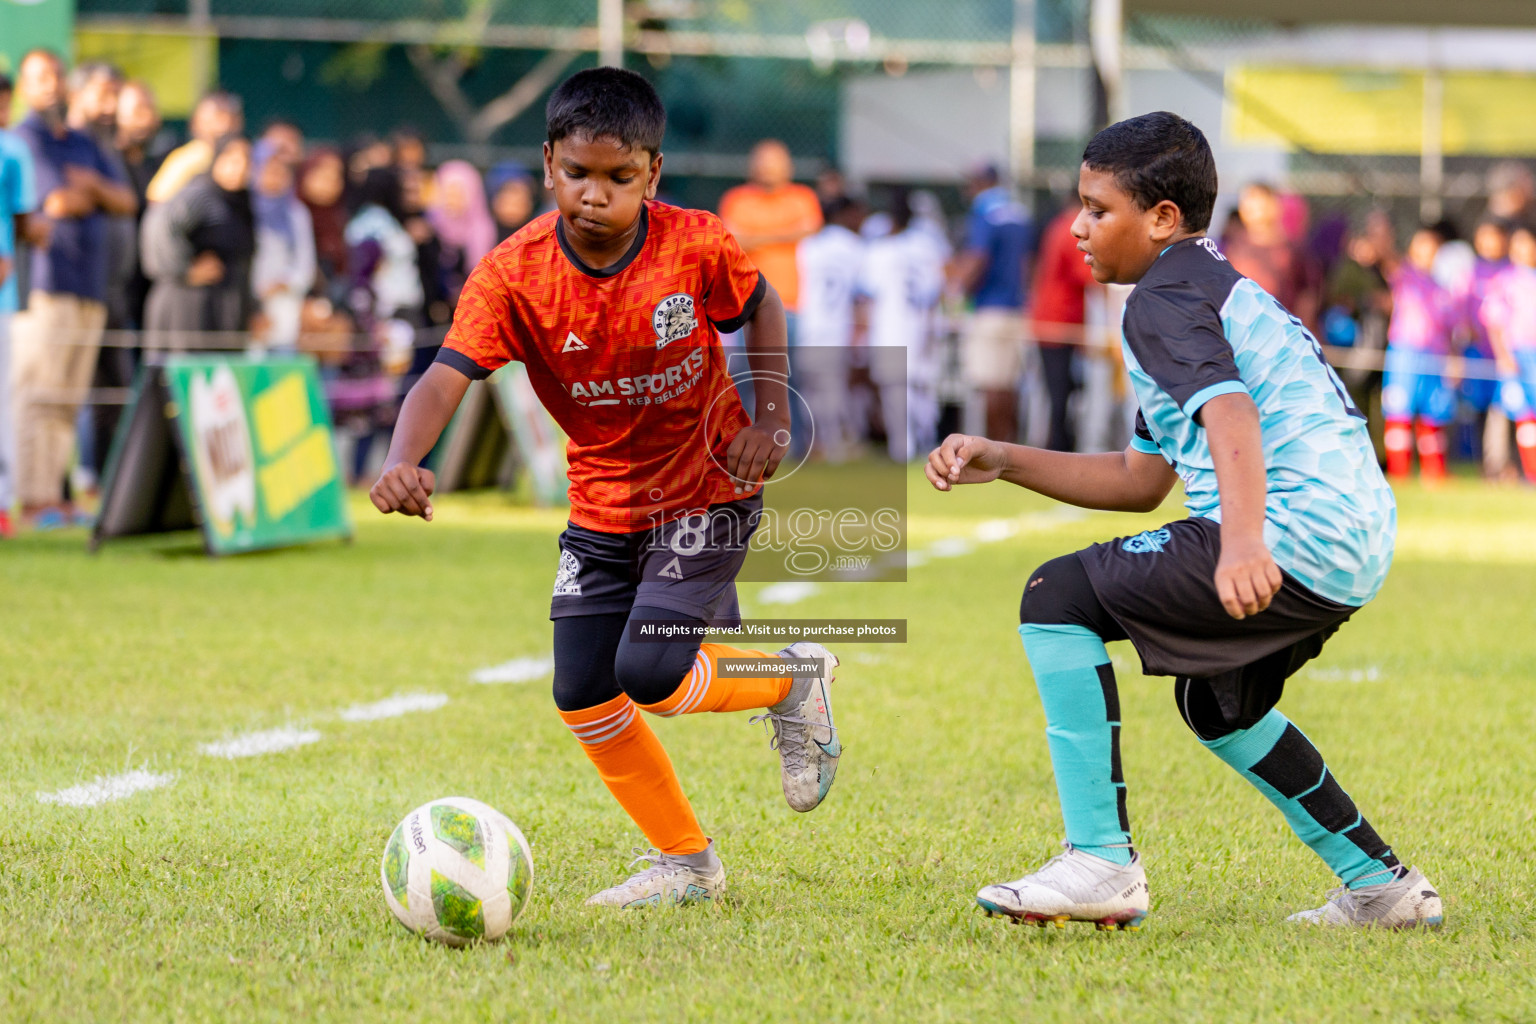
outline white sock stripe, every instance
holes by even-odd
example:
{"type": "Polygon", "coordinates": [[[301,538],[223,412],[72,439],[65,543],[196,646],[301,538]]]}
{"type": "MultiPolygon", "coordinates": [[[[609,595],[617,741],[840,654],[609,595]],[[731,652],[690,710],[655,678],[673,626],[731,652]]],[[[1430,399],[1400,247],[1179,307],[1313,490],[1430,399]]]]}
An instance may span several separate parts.
{"type": "Polygon", "coordinates": [[[631,711],[634,706],[632,702],[626,700],[623,705],[613,712],[601,718],[586,722],[572,724],[568,723],[568,727],[575,731],[588,730],[602,726],[631,711]]]}
{"type": "Polygon", "coordinates": [[[606,731],[611,726],[617,724],[618,720],[622,718],[627,719],[633,716],[635,707],[632,702],[626,701],[619,709],[601,718],[589,722],[577,723],[567,723],[568,728],[574,733],[580,736],[587,734],[606,731]]]}
{"type": "Polygon", "coordinates": [[[622,734],[634,723],[632,718],[610,732],[590,737],[578,737],[579,742],[586,746],[599,745],[613,739],[622,734]]]}
{"type": "Polygon", "coordinates": [[[613,738],[624,732],[634,721],[636,714],[632,705],[626,709],[627,714],[622,720],[605,729],[585,732],[572,728],[572,732],[581,743],[588,745],[595,745],[613,738]]]}
{"type": "Polygon", "coordinates": [[[688,674],[679,684],[673,695],[682,692],[684,697],[673,707],[669,709],[655,710],[655,705],[649,706],[648,710],[662,717],[674,717],[683,712],[688,703],[692,698],[699,684],[699,674],[697,662],[690,669],[688,674]]]}
{"type": "Polygon", "coordinates": [[[682,699],[671,709],[662,713],[664,717],[673,717],[686,713],[701,699],[708,686],[704,670],[700,663],[704,655],[700,652],[695,656],[695,661],[679,690],[686,684],[687,689],[682,699]]]}
{"type": "Polygon", "coordinates": [[[586,735],[592,732],[606,732],[635,713],[631,704],[615,714],[608,715],[599,722],[587,722],[567,727],[577,735],[586,735]]]}
{"type": "Polygon", "coordinates": [[[687,678],[689,686],[686,695],[669,714],[672,715],[685,714],[702,699],[709,687],[709,678],[707,672],[707,659],[699,651],[687,678]]]}
{"type": "Polygon", "coordinates": [[[698,673],[702,681],[695,694],[691,692],[689,696],[678,709],[677,714],[688,713],[703,700],[708,693],[713,681],[713,672],[710,660],[702,650],[697,653],[693,673],[698,673]]]}

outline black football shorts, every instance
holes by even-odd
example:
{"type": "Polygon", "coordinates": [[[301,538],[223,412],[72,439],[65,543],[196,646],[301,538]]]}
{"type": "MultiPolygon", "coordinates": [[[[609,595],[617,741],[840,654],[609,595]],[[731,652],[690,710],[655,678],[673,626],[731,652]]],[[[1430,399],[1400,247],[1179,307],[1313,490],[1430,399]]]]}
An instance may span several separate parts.
{"type": "Polygon", "coordinates": [[[1220,524],[1206,518],[1190,518],[1133,536],[1093,545],[1078,552],[1097,598],[1135,646],[1146,674],[1210,679],[1255,674],[1277,677],[1271,682],[1281,682],[1320,652],[1325,641],[1358,609],[1320,597],[1284,571],[1282,586],[1266,610],[1239,620],[1230,616],[1221,603],[1213,580],[1220,552],[1220,524]]]}
{"type": "Polygon", "coordinates": [[[649,530],[630,533],[603,533],[572,524],[559,536],[560,558],[553,590],[550,619],[627,612],[636,605],[676,611],[715,626],[739,626],[740,613],[735,584],[762,512],[762,491],[744,499],[710,506],[705,512],[675,519],[649,530]]]}

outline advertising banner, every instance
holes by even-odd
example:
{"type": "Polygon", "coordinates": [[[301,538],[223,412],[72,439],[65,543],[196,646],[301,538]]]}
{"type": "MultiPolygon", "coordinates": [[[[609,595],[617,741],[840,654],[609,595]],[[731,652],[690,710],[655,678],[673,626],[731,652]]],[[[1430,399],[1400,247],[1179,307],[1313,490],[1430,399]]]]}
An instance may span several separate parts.
{"type": "Polygon", "coordinates": [[[351,536],[344,484],[335,455],[329,413],[314,362],[310,357],[248,358],[220,356],[174,356],[162,366],[145,368],[114,445],[93,545],[114,536],[186,527],[189,509],[210,554],[227,554],[351,536]],[[180,458],[170,458],[166,448],[173,447],[180,458]]]}

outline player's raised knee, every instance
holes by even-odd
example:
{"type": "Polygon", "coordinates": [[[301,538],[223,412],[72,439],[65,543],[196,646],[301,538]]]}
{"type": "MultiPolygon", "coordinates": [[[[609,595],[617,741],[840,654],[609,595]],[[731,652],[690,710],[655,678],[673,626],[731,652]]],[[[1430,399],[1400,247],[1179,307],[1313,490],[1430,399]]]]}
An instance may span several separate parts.
{"type": "Polygon", "coordinates": [[[1073,621],[1066,615],[1074,597],[1080,596],[1083,589],[1087,587],[1091,596],[1091,588],[1080,560],[1074,553],[1045,562],[1031,574],[1021,597],[1019,624],[1057,624],[1073,621]]]}
{"type": "Polygon", "coordinates": [[[692,669],[698,653],[699,643],[678,641],[661,643],[647,642],[625,642],[620,648],[614,664],[614,674],[621,688],[638,706],[647,707],[661,704],[671,698],[692,669]]]}

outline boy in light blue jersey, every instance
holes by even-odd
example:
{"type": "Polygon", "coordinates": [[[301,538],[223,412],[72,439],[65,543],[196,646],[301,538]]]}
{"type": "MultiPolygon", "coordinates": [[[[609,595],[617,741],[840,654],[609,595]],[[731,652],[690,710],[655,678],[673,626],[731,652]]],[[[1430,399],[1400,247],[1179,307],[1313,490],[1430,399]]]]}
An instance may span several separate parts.
{"type": "Polygon", "coordinates": [[[989,912],[1037,923],[1085,920],[1106,928],[1138,927],[1150,906],[1145,873],[1131,840],[1119,751],[1120,714],[1116,683],[1104,642],[1131,639],[1148,674],[1174,676],[1178,709],[1198,740],[1275,803],[1297,834],[1344,882],[1322,907],[1292,915],[1295,922],[1400,928],[1441,923],[1442,900],[1420,871],[1404,866],[1358,810],[1304,734],[1276,709],[1285,683],[1384,582],[1395,542],[1395,501],[1374,457],[1364,421],[1303,324],[1254,282],[1237,273],[1205,235],[1217,191],[1214,159],[1200,129],[1171,113],[1155,113],[1114,124],[1088,144],[1080,174],[1081,211],[1072,228],[1096,281],[1137,285],[1125,306],[1124,357],[1140,406],[1134,439],[1124,452],[1089,455],[1051,452],[962,435],[948,437],[930,456],[926,475],[938,490],[1000,478],[1084,508],[1154,511],[1181,478],[1191,517],[1049,561],[1030,577],[1021,603],[1020,632],[1044,707],[1047,738],[1063,812],[1068,850],[1023,879],[982,889],[977,901],[989,912]]]}

